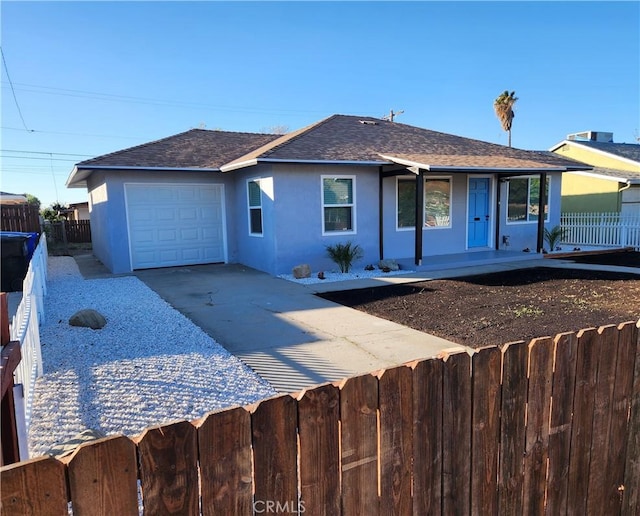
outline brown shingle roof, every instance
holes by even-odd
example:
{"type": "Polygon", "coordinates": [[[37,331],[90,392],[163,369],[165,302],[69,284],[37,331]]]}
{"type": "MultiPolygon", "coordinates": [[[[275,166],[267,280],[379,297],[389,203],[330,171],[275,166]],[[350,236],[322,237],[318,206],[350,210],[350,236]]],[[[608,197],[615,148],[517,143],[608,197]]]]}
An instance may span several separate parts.
{"type": "Polygon", "coordinates": [[[368,117],[335,115],[295,132],[280,137],[222,167],[223,171],[231,170],[254,160],[380,162],[388,162],[380,156],[419,156],[421,164],[491,168],[556,168],[571,167],[586,168],[575,162],[547,152],[527,151],[458,136],[368,117]]]}
{"type": "Polygon", "coordinates": [[[265,161],[355,162],[373,164],[384,164],[396,159],[410,160],[423,166],[495,169],[554,169],[583,170],[592,168],[549,152],[527,151],[369,117],[335,115],[311,125],[283,136],[278,135],[217,131],[194,129],[166,138],[101,156],[78,163],[67,182],[68,187],[86,186],[86,177],[99,167],[118,168],[167,169],[183,170],[194,169],[227,171],[265,161]]]}
{"type": "Polygon", "coordinates": [[[162,139],[90,159],[77,164],[77,168],[89,168],[93,166],[159,168],[186,169],[194,168],[217,169],[222,165],[234,159],[238,156],[277,138],[278,135],[218,131],[198,129],[194,129],[162,139]]]}

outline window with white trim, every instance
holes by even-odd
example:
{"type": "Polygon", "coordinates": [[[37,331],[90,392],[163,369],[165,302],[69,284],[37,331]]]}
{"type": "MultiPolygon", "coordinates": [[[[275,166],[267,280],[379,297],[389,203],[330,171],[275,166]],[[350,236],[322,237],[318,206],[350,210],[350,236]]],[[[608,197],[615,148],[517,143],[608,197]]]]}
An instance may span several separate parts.
{"type": "MultiPolygon", "coordinates": [[[[539,217],[540,187],[540,180],[539,176],[526,176],[524,177],[513,177],[509,179],[508,188],[508,202],[507,223],[522,223],[538,221],[539,217]]],[[[548,221],[549,214],[548,209],[549,190],[550,178],[547,177],[545,188],[547,201],[545,204],[545,221],[548,221]]]]}
{"type": "Polygon", "coordinates": [[[262,193],[259,179],[247,181],[248,206],[249,214],[249,233],[252,235],[263,235],[262,212],[262,193]]]}
{"type": "MultiPolygon", "coordinates": [[[[451,177],[429,177],[424,180],[423,228],[451,228],[451,177]]],[[[412,178],[398,178],[397,183],[397,228],[415,228],[416,181],[412,178]]]]}
{"type": "Polygon", "coordinates": [[[334,177],[322,176],[323,228],[323,233],[355,232],[355,177],[349,176],[338,176],[334,177]]]}

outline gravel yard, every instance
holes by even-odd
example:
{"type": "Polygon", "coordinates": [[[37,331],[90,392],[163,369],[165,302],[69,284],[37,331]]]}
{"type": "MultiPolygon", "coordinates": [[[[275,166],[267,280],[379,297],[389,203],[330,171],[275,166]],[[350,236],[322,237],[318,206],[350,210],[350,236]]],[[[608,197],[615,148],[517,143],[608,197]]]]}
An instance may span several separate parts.
{"type": "Polygon", "coordinates": [[[45,320],[41,327],[41,343],[45,375],[37,380],[33,405],[29,438],[30,453],[32,457],[44,454],[52,447],[87,429],[97,430],[106,434],[137,435],[146,427],[182,419],[193,420],[211,411],[237,405],[245,405],[275,394],[273,388],[135,277],[83,280],[73,257],[49,257],[48,293],[45,299],[45,320]],[[93,308],[106,316],[107,324],[102,330],[73,327],[67,323],[71,315],[83,308],[93,308]]]}

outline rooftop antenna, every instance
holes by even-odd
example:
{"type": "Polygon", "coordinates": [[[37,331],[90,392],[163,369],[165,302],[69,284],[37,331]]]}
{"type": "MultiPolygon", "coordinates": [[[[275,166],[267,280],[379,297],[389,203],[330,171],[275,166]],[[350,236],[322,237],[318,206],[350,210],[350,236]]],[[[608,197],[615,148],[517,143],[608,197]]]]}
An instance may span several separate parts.
{"type": "Polygon", "coordinates": [[[385,120],[392,122],[394,122],[394,118],[399,115],[405,112],[403,111],[405,110],[401,110],[397,112],[395,112],[391,109],[388,115],[383,116],[382,119],[385,120]]]}

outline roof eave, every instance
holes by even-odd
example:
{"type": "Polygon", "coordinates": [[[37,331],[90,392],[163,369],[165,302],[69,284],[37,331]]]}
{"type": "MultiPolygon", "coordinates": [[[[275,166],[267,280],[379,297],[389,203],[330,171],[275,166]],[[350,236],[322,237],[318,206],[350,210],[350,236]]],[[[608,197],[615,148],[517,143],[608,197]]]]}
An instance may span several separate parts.
{"type": "MultiPolygon", "coordinates": [[[[447,166],[433,165],[425,163],[420,163],[413,160],[404,159],[381,154],[382,157],[395,163],[409,167],[414,167],[433,172],[459,172],[480,173],[484,172],[503,173],[529,173],[552,172],[564,172],[568,171],[570,167],[514,167],[481,167],[459,166],[447,166]]],[[[578,167],[579,170],[592,168],[588,166],[583,167],[578,167]]]]}
{"type": "Polygon", "coordinates": [[[311,159],[289,159],[267,158],[256,158],[240,162],[224,165],[219,169],[223,172],[227,172],[242,168],[256,165],[260,163],[279,163],[302,164],[340,165],[374,166],[390,165],[394,163],[390,161],[367,160],[363,161],[355,160],[333,160],[311,159]]]}
{"type": "Polygon", "coordinates": [[[117,166],[95,165],[75,165],[66,183],[67,188],[86,187],[86,179],[90,176],[93,171],[102,170],[142,170],[149,171],[202,172],[220,172],[219,168],[184,167],[160,167],[138,166],[117,166]]]}

